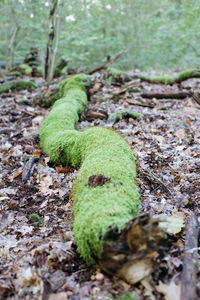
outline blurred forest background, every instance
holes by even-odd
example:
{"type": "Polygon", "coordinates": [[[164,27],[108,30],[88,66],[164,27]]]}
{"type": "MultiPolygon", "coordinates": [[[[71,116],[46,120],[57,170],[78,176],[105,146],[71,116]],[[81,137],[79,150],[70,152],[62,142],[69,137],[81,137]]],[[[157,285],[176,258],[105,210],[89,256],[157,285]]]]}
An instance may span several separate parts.
{"type": "MultiPolygon", "coordinates": [[[[189,67],[196,67],[200,65],[200,41],[199,37],[200,21],[199,15],[200,11],[200,0],[121,0],[60,0],[57,5],[55,18],[60,16],[59,43],[56,60],[64,56],[69,60],[69,67],[74,68],[82,66],[88,68],[94,67],[105,61],[108,55],[112,56],[122,50],[127,51],[115,62],[115,67],[126,70],[138,68],[143,71],[156,70],[180,70],[189,67]]],[[[11,65],[15,62],[22,62],[30,47],[38,47],[41,64],[44,64],[45,54],[47,44],[49,20],[49,13],[53,0],[0,0],[0,61],[11,65]]]]}

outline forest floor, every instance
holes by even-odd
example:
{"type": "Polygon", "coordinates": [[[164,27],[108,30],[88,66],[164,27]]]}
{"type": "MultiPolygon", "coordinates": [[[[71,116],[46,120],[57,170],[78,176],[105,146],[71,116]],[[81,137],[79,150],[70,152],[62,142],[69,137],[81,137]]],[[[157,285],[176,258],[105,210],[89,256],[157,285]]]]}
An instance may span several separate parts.
{"type": "MultiPolygon", "coordinates": [[[[41,86],[38,88],[3,94],[0,98],[1,123],[0,184],[0,299],[40,299],[61,300],[68,299],[72,300],[81,299],[132,299],[134,294],[139,299],[152,299],[180,300],[181,276],[184,252],[185,227],[178,234],[169,252],[154,270],[151,275],[132,286],[120,279],[106,275],[96,266],[87,266],[77,253],[71,229],[72,213],[70,192],[72,187],[72,181],[76,177],[78,170],[72,168],[52,165],[40,147],[39,142],[39,126],[49,110],[34,104],[33,99],[39,95],[50,92],[57,84],[46,86],[42,78],[30,78],[41,86]],[[24,171],[25,165],[28,170],[29,174],[24,171]]],[[[164,92],[187,91],[190,87],[200,92],[200,79],[189,79],[180,84],[174,84],[170,86],[149,83],[134,79],[130,82],[124,82],[119,78],[112,82],[102,73],[93,74],[95,84],[90,90],[90,99],[88,109],[81,116],[77,129],[82,130],[90,126],[107,126],[106,117],[120,110],[136,111],[142,114],[138,119],[129,118],[123,119],[110,125],[125,138],[131,147],[137,163],[137,180],[140,190],[142,207],[140,211],[158,215],[162,214],[169,215],[174,214],[177,218],[186,220],[192,213],[199,216],[200,206],[200,107],[190,96],[182,100],[170,99],[147,99],[141,97],[140,92],[164,92]]],[[[200,293],[199,283],[196,291],[200,293]]]]}

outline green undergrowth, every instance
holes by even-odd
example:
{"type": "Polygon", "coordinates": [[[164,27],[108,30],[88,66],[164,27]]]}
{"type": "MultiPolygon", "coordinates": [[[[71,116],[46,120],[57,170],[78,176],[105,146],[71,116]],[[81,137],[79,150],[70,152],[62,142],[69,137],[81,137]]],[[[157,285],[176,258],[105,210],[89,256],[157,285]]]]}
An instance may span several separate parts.
{"type": "Polygon", "coordinates": [[[3,93],[11,91],[16,91],[23,90],[29,88],[37,88],[37,86],[34,82],[25,80],[19,80],[17,81],[13,81],[5,83],[0,86],[0,94],[3,93]]]}
{"type": "Polygon", "coordinates": [[[59,84],[59,100],[56,101],[49,114],[43,122],[40,131],[40,142],[42,147],[53,162],[65,165],[69,164],[75,167],[81,166],[77,177],[73,184],[72,197],[73,195],[73,211],[74,215],[73,228],[75,238],[80,255],[89,263],[93,263],[101,258],[105,235],[109,227],[116,227],[121,231],[130,220],[138,214],[140,205],[138,188],[135,182],[136,172],[136,168],[134,158],[130,147],[120,135],[114,131],[109,129],[98,127],[93,127],[81,132],[75,131],[75,125],[78,121],[79,115],[85,108],[87,104],[86,86],[90,85],[90,77],[84,74],[80,74],[66,79],[59,84]]]}

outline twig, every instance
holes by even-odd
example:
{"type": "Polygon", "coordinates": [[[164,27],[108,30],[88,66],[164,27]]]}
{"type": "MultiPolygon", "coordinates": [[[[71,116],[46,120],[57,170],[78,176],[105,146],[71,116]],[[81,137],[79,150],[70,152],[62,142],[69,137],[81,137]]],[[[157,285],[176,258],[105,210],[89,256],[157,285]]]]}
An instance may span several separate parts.
{"type": "Polygon", "coordinates": [[[142,92],[140,96],[144,98],[148,98],[150,99],[154,98],[161,99],[183,99],[187,97],[189,97],[192,95],[188,92],[171,92],[161,93],[157,93],[149,92],[151,93],[145,92],[143,94],[142,92]]]}
{"type": "Polygon", "coordinates": [[[186,223],[186,231],[185,250],[183,262],[182,278],[181,293],[181,300],[186,300],[191,299],[196,300],[197,298],[196,290],[197,278],[197,274],[195,263],[198,259],[198,253],[196,249],[194,248],[198,249],[198,242],[199,226],[197,218],[193,213],[188,219],[186,223]]]}
{"type": "Polygon", "coordinates": [[[200,105],[200,95],[196,93],[193,91],[191,91],[191,95],[192,97],[196,102],[197,103],[200,105]]]}
{"type": "Polygon", "coordinates": [[[152,181],[155,181],[163,187],[169,194],[173,194],[171,190],[167,187],[165,183],[151,172],[141,168],[139,168],[139,172],[143,174],[144,175],[148,176],[152,181]]]}
{"type": "Polygon", "coordinates": [[[131,105],[133,105],[145,107],[154,108],[154,105],[150,103],[149,104],[147,103],[142,103],[138,101],[134,100],[127,100],[127,104],[128,103],[131,105]]]}
{"type": "Polygon", "coordinates": [[[33,173],[34,169],[34,164],[40,159],[37,157],[32,157],[32,159],[31,157],[25,165],[24,168],[22,175],[22,180],[25,182],[30,178],[33,173]]]}
{"type": "Polygon", "coordinates": [[[119,59],[119,58],[122,54],[123,52],[124,54],[124,51],[120,51],[115,57],[111,59],[109,56],[108,58],[105,64],[104,64],[93,69],[88,71],[87,74],[91,74],[90,75],[94,73],[103,69],[106,69],[109,65],[113,63],[118,59],[119,59]]]}

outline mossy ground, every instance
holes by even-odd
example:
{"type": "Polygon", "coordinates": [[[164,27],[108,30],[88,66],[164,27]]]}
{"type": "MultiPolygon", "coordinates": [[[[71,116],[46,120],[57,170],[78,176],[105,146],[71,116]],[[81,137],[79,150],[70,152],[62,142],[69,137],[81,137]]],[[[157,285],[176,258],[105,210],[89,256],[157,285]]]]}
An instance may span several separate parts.
{"type": "Polygon", "coordinates": [[[138,188],[135,182],[136,170],[134,158],[131,149],[121,136],[114,131],[104,128],[93,127],[82,132],[76,131],[74,126],[78,121],[78,115],[84,110],[87,105],[86,87],[89,83],[90,77],[82,74],[68,78],[59,84],[59,93],[60,99],[56,101],[51,111],[42,124],[40,132],[40,136],[41,146],[53,162],[76,166],[80,165],[79,173],[73,185],[72,196],[73,194],[73,209],[74,215],[73,230],[79,253],[89,263],[101,258],[102,249],[104,241],[104,236],[109,227],[117,227],[121,231],[129,221],[139,213],[139,197],[138,188]],[[102,185],[96,186],[90,186],[88,183],[91,176],[100,174],[110,179],[102,185]]]}
{"type": "Polygon", "coordinates": [[[14,81],[7,83],[1,85],[0,88],[0,94],[3,93],[11,91],[17,91],[29,88],[37,88],[37,86],[34,82],[25,80],[17,80],[19,81],[14,81]]]}

